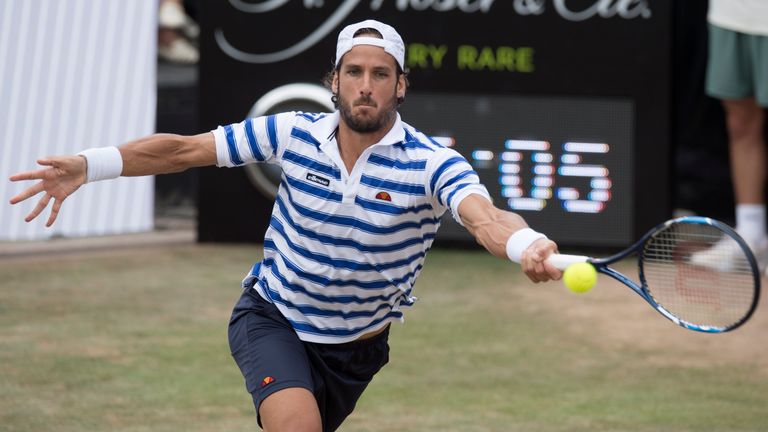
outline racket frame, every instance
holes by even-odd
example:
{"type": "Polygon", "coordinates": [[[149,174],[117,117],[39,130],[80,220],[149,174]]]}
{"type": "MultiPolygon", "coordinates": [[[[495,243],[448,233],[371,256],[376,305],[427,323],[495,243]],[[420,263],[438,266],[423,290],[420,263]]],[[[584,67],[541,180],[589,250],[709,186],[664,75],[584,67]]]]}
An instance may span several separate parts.
{"type": "Polygon", "coordinates": [[[588,262],[594,266],[597,272],[607,275],[625,284],[666,318],[678,325],[690,330],[708,333],[723,333],[734,329],[745,323],[753,314],[758,304],[760,295],[760,273],[758,264],[747,243],[739,236],[737,232],[727,225],[711,218],[696,216],[686,216],[669,220],[653,228],[631,246],[620,252],[604,258],[593,258],[585,256],[571,255],[550,256],[550,261],[558,268],[563,269],[573,262],[588,262]],[[681,319],[656,302],[648,290],[645,280],[642,256],[641,252],[649,240],[660,232],[666,230],[671,225],[680,223],[709,225],[718,229],[733,238],[746,253],[753,275],[755,294],[751,305],[748,311],[740,320],[725,327],[719,327],[694,324],[681,319]],[[640,284],[608,266],[622,260],[637,252],[638,267],[640,284]]]}

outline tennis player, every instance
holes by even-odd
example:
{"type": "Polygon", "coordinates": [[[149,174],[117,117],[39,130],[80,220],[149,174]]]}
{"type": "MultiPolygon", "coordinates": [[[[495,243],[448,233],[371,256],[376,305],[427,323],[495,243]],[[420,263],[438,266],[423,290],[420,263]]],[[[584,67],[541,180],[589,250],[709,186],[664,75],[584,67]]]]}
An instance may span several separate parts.
{"type": "Polygon", "coordinates": [[[407,94],[403,41],[392,26],[370,20],[346,26],[339,34],[334,68],[328,80],[337,110],[329,115],[291,112],[250,119],[195,136],[157,134],[118,146],[88,149],[74,156],[44,158],[37,162],[46,168],[12,175],[11,181],[40,180],[10,200],[13,205],[42,192],[42,198],[25,220],[32,221],[54,200],[47,225],[53,224],[65,199],[85,183],[119,177],[169,173],[202,166],[234,167],[259,162],[278,164],[284,173],[264,241],[264,259],[253,266],[243,281],[244,290],[231,315],[229,335],[231,350],[253,399],[259,424],[267,431],[334,431],[351,412],[367,384],[388,360],[388,334],[390,323],[403,320],[403,310],[417,300],[411,293],[443,215],[448,210],[491,254],[520,263],[525,274],[535,283],[560,278],[562,273],[544,260],[558,248],[554,242],[529,228],[519,215],[493,207],[487,191],[467,161],[454,150],[443,147],[401,120],[397,110],[407,94]]]}

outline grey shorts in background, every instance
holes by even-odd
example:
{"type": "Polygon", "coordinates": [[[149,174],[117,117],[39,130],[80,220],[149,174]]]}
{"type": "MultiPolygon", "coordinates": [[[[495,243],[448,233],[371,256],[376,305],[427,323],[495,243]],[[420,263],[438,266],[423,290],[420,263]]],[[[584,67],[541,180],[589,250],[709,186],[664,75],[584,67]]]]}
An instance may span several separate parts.
{"type": "Polygon", "coordinates": [[[733,100],[755,97],[759,105],[768,108],[768,36],[752,35],[729,30],[710,24],[709,29],[709,51],[706,78],[706,93],[710,96],[720,99],[733,100]]]}

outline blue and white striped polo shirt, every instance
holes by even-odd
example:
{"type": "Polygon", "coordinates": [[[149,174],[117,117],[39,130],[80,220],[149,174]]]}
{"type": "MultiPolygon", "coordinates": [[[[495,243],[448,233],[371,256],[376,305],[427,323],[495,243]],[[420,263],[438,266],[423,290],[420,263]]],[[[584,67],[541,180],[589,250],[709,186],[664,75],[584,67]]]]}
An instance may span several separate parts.
{"type": "Polygon", "coordinates": [[[233,167],[255,162],[275,163],[282,168],[281,183],[264,242],[264,259],[253,267],[243,284],[253,285],[264,298],[275,304],[292,325],[301,340],[322,343],[344,343],[403,318],[402,308],[413,304],[412,290],[445,211],[449,208],[457,219],[459,202],[474,192],[490,199],[487,191],[467,161],[455,151],[440,145],[397,118],[393,127],[383,139],[363,152],[350,173],[343,164],[335,137],[340,114],[314,114],[292,112],[251,119],[218,128],[214,131],[219,166],[233,167]]]}

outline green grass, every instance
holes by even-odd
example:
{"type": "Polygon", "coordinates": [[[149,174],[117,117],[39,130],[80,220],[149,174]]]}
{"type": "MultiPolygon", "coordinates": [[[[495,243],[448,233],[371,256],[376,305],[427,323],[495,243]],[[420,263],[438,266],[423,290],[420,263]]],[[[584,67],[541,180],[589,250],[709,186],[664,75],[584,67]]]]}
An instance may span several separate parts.
{"type": "MultiPolygon", "coordinates": [[[[563,308],[584,308],[584,298],[563,297],[561,286],[529,284],[515,266],[481,252],[432,251],[414,292],[421,300],[406,314],[407,324],[394,326],[390,340],[391,360],[371,385],[341,431],[768,431],[768,359],[733,356],[714,362],[708,353],[723,348],[712,342],[723,336],[682,336],[693,341],[690,347],[634,345],[630,334],[620,350],[602,340],[613,325],[598,325],[589,331],[564,318],[563,308]],[[659,362],[670,352],[675,361],[659,362]]],[[[230,310],[239,294],[239,281],[260,252],[257,247],[206,245],[65,258],[0,262],[0,431],[215,431],[256,430],[252,404],[228,350],[226,330],[230,310]]],[[[663,319],[647,308],[654,325],[663,319]]],[[[678,331],[672,324],[663,322],[662,331],[678,331]]],[[[761,337],[753,344],[766,344],[764,328],[761,337]]],[[[634,306],[642,300],[628,297],[634,306]]],[[[592,292],[595,301],[604,293],[592,292]]]]}

